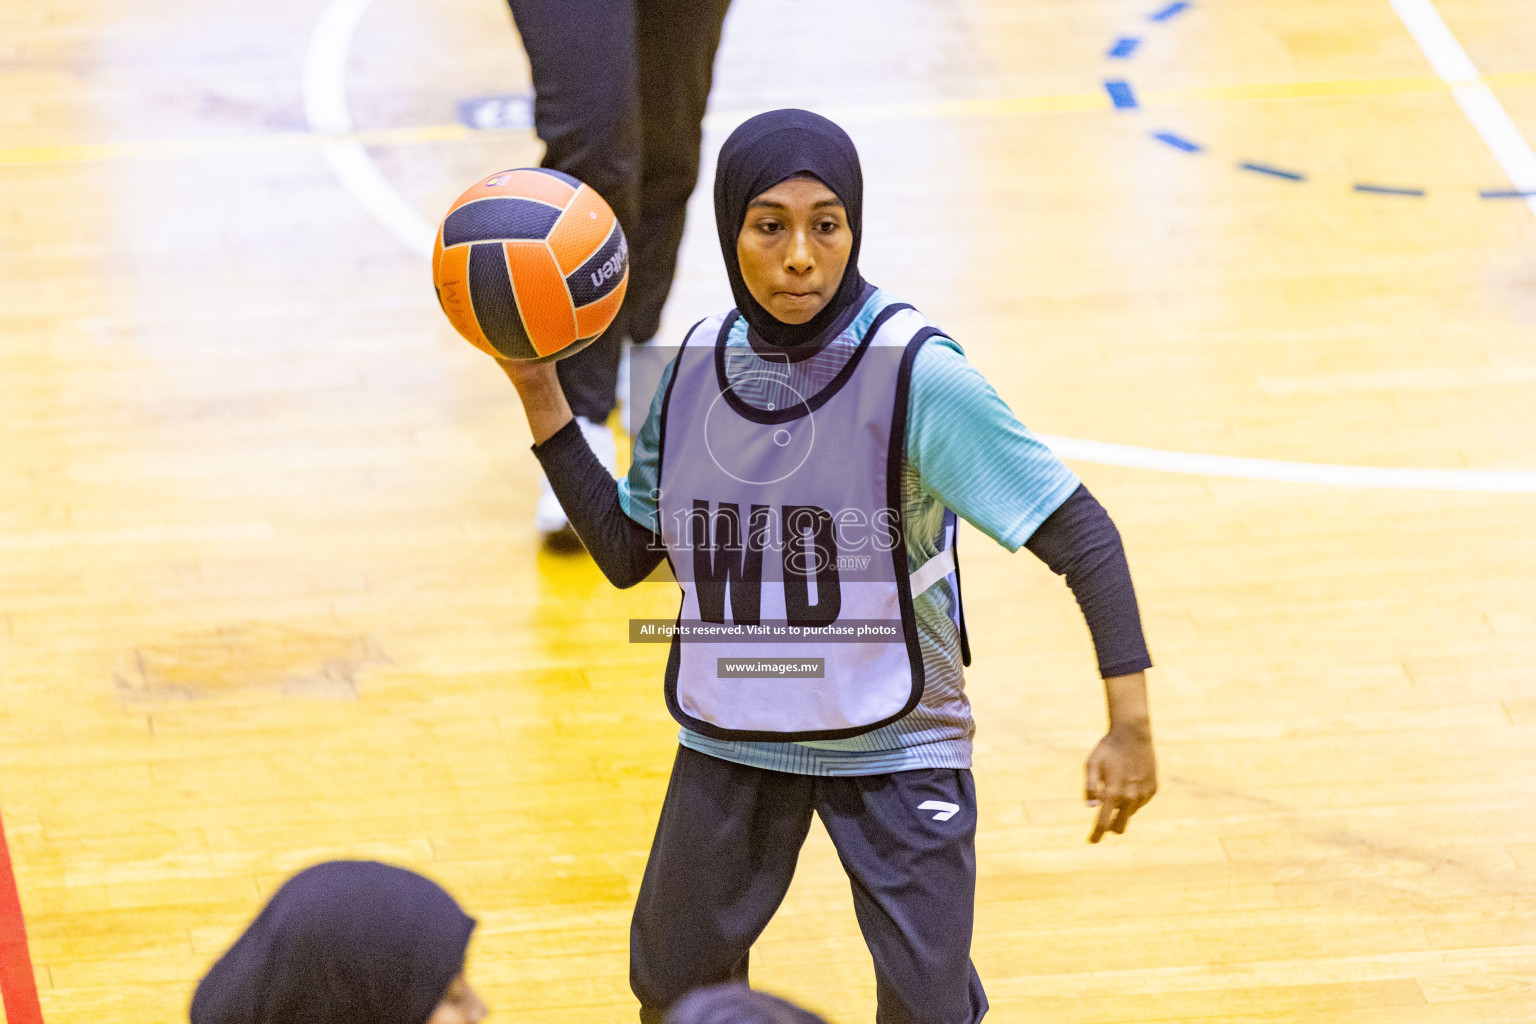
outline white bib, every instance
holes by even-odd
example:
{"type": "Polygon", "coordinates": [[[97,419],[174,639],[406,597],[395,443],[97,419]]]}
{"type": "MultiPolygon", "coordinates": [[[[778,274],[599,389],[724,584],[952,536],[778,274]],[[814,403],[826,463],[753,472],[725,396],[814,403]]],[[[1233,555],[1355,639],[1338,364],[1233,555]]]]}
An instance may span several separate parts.
{"type": "Polygon", "coordinates": [[[908,305],[884,306],[844,363],[812,394],[787,391],[789,376],[780,364],[754,360],[751,372],[727,375],[727,340],[739,315],[734,311],[700,323],[683,342],[662,407],[658,505],[662,536],[683,596],[667,670],[667,700],[675,719],[694,731],[717,738],[784,741],[844,738],[877,729],[907,715],[921,699],[923,679],[901,513],[908,383],[918,347],[939,331],[908,305]],[[777,409],[763,394],[792,395],[777,409]]]}

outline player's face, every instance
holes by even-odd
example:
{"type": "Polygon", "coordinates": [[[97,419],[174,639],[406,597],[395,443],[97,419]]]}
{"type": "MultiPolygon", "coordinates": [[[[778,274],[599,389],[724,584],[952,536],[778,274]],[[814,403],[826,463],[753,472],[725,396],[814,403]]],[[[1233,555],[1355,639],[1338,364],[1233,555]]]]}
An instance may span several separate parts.
{"type": "Polygon", "coordinates": [[[738,239],[738,258],[744,281],[752,297],[779,321],[790,324],[806,323],[824,308],[838,290],[852,247],[852,235],[842,201],[818,179],[796,176],[758,195],[749,205],[738,239]]]}
{"type": "Polygon", "coordinates": [[[478,1024],[488,1016],[488,1009],[485,1004],[469,985],[461,972],[451,983],[447,992],[425,1024],[478,1024]]]}

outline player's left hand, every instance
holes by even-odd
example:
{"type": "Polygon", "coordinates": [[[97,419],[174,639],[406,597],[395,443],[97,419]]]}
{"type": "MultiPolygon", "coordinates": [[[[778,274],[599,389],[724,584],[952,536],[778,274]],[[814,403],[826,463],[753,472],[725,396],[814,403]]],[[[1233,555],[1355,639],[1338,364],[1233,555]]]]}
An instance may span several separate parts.
{"type": "Polygon", "coordinates": [[[1097,844],[1106,831],[1123,834],[1130,817],[1150,800],[1157,790],[1155,758],[1150,728],[1114,728],[1100,740],[1087,760],[1085,794],[1088,806],[1098,806],[1098,814],[1088,842],[1097,844]]]}

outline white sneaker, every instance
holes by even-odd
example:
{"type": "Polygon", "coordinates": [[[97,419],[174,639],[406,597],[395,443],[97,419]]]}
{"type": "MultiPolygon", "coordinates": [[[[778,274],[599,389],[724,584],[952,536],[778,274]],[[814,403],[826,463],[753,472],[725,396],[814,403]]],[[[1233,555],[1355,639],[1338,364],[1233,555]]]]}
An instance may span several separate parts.
{"type": "Polygon", "coordinates": [[[535,511],[535,525],[541,535],[547,540],[553,535],[569,528],[568,519],[555,494],[547,477],[540,472],[540,492],[535,511]]]}
{"type": "MultiPolygon", "coordinates": [[[[535,511],[535,525],[547,547],[558,550],[579,550],[581,544],[546,476],[540,473],[540,492],[535,511]]],[[[616,442],[611,429],[605,424],[595,423],[583,417],[576,417],[576,421],[589,446],[611,476],[616,475],[616,442]]]]}
{"type": "Polygon", "coordinates": [[[612,429],[605,423],[595,423],[583,417],[577,416],[576,421],[587,441],[589,446],[611,476],[617,476],[616,456],[616,442],[612,429]]]}

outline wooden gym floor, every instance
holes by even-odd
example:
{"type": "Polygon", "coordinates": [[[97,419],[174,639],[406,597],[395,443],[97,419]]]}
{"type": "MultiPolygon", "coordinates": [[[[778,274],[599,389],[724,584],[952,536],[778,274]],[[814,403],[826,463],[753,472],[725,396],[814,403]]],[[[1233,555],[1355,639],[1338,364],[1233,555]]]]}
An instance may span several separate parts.
{"type": "MultiPolygon", "coordinates": [[[[1081,760],[1103,725],[1087,634],[1067,590],[1028,554],[1010,556],[972,532],[963,544],[976,662],[980,901],[974,955],[999,1022],[1528,1022],[1536,1020],[1536,202],[1482,195],[1536,186],[1510,178],[1536,138],[1536,13],[1516,0],[1438,0],[1480,79],[1459,79],[1503,154],[1503,166],[1403,19],[1425,28],[1423,0],[736,0],[721,53],[705,150],[745,116],[773,105],[810,105],[842,120],[862,149],[868,185],[865,274],[947,326],[1027,424],[1054,438],[1125,534],[1157,667],[1151,676],[1163,789],[1126,835],[1087,846],[1081,760]]],[[[181,1020],[194,982],[262,902],[294,870],[324,857],[367,856],[415,867],[443,881],[481,919],[469,970],[502,1021],[629,1021],[627,918],[676,741],[658,689],[664,648],[625,642],[628,617],[672,615],[669,583],[613,592],[587,560],[540,554],[531,524],[536,468],[514,392],[485,358],[453,335],[432,298],[421,234],[478,175],[537,161],[535,138],[516,124],[519,107],[477,107],[511,127],[473,131],[456,120],[461,100],[527,92],[527,68],[504,6],[493,0],[278,0],[275,4],[19,0],[0,9],[0,808],[28,933],[34,979],[48,1020],[96,1024],[181,1020]]],[[[872,1020],[873,979],[834,854],[817,830],[793,891],[754,955],[758,983],[849,1023],[872,1020]]],[[[726,303],[706,188],[697,195],[664,336],[726,303]]]]}

